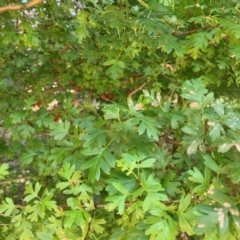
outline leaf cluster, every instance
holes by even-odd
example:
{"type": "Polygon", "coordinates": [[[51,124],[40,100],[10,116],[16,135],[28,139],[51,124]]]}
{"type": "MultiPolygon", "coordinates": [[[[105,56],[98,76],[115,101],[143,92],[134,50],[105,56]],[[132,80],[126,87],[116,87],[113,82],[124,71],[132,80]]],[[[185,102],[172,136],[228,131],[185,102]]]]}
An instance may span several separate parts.
{"type": "MultiPolygon", "coordinates": [[[[78,108],[71,112],[71,107],[66,109],[72,113],[69,119],[67,114],[60,122],[54,122],[49,116],[45,116],[46,124],[39,124],[34,119],[30,122],[32,130],[18,138],[16,133],[21,129],[25,130],[26,122],[25,118],[17,118],[18,128],[12,133],[16,139],[11,143],[14,149],[18,143],[28,148],[20,148],[20,164],[27,167],[31,164],[32,170],[25,174],[29,177],[24,193],[18,193],[23,199],[22,204],[14,203],[10,196],[3,199],[0,208],[1,218],[9,218],[4,231],[12,236],[31,239],[57,239],[61,238],[80,239],[156,239],[176,239],[178,235],[183,234],[194,237],[201,236],[206,239],[224,237],[236,239],[239,234],[238,189],[240,180],[238,159],[240,150],[239,145],[240,115],[231,107],[225,104],[219,99],[215,99],[213,93],[209,92],[199,78],[185,81],[178,96],[182,101],[182,105],[157,92],[144,90],[137,100],[128,101],[127,105],[118,103],[106,104],[102,109],[102,115],[97,116],[79,117],[82,109],[78,108]]],[[[7,164],[3,164],[0,171],[2,180],[8,173],[7,164]]],[[[12,115],[12,125],[17,121],[12,115]]]]}
{"type": "Polygon", "coordinates": [[[190,238],[195,239],[238,239],[240,223],[239,215],[240,149],[240,117],[236,95],[232,94],[235,104],[226,102],[222,96],[229,90],[225,87],[231,85],[237,92],[239,81],[239,4],[233,1],[204,1],[194,4],[190,0],[178,1],[93,1],[48,1],[38,8],[0,14],[1,45],[0,68],[0,113],[1,147],[0,184],[1,202],[0,206],[1,234],[2,239],[68,239],[153,240],[190,238]]]}

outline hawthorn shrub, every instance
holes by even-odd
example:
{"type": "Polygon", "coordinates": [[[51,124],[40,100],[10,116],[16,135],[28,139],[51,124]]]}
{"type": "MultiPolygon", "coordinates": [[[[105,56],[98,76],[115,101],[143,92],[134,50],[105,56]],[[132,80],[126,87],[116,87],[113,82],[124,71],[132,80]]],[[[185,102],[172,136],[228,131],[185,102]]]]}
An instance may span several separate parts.
{"type": "Polygon", "coordinates": [[[31,102],[25,101],[21,109],[6,120],[11,128],[11,138],[2,155],[8,160],[0,166],[2,202],[0,206],[1,220],[1,237],[5,239],[50,239],[140,239],[238,239],[240,227],[239,205],[240,157],[240,115],[230,106],[220,100],[214,98],[214,94],[208,91],[201,79],[192,79],[183,83],[181,92],[165,95],[160,92],[144,90],[137,100],[133,100],[133,95],[128,95],[127,104],[112,103],[103,105],[92,115],[86,107],[74,106],[68,98],[59,106],[57,100],[52,99],[46,108],[35,109],[31,102]],[[51,116],[51,111],[57,110],[62,112],[61,120],[55,121],[51,116]],[[19,161],[20,165],[12,164],[19,161]]]}
{"type": "Polygon", "coordinates": [[[238,101],[240,76],[239,67],[240,52],[239,5],[238,1],[215,1],[203,0],[193,4],[192,0],[104,1],[87,0],[77,1],[32,1],[25,4],[9,4],[9,0],[2,0],[0,8],[1,51],[0,62],[0,151],[1,157],[0,176],[1,193],[0,216],[1,238],[26,240],[73,239],[139,240],[204,239],[239,239],[239,175],[240,127],[238,101]],[[233,97],[234,102],[222,101],[233,97]]]}

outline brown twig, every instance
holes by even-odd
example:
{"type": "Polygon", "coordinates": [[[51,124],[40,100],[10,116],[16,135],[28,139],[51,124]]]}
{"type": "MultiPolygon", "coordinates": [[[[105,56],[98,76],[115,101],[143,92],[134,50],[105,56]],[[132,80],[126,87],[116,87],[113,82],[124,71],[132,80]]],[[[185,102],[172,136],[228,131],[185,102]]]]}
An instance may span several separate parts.
{"type": "Polygon", "coordinates": [[[132,104],[133,100],[132,102],[132,95],[141,90],[142,90],[142,89],[146,84],[150,82],[150,80],[148,80],[145,82],[139,87],[133,91],[128,95],[128,103],[131,104],[132,104]]]}
{"type": "Polygon", "coordinates": [[[0,7],[0,14],[7,11],[16,11],[24,9],[30,8],[43,3],[43,0],[33,0],[31,1],[25,5],[19,4],[11,4],[4,6],[0,7]]]}
{"type": "Polygon", "coordinates": [[[192,34],[198,31],[195,29],[193,30],[192,30],[184,32],[177,32],[173,33],[173,36],[177,36],[184,35],[192,34]]]}

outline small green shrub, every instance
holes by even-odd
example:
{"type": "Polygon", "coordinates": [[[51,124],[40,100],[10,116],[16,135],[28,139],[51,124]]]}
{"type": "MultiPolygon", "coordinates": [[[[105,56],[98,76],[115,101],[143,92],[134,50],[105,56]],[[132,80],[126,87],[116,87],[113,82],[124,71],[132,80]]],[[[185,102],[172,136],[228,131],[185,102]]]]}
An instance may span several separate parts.
{"type": "Polygon", "coordinates": [[[10,116],[11,122],[18,127],[11,128],[12,137],[8,152],[13,155],[19,154],[21,168],[25,169],[21,178],[15,179],[9,164],[2,164],[0,170],[1,180],[11,187],[16,183],[19,189],[25,188],[24,192],[15,190],[15,196],[7,195],[2,191],[3,198],[0,207],[2,223],[2,235],[9,239],[152,239],[180,239],[180,235],[190,236],[194,239],[238,239],[240,219],[238,205],[238,193],[240,177],[239,153],[240,149],[240,116],[229,106],[223,103],[207,90],[200,78],[184,82],[181,93],[175,93],[176,99],[181,98],[181,102],[153,91],[143,90],[137,101],[132,100],[132,94],[128,98],[128,104],[105,104],[96,116],[85,116],[84,108],[73,106],[66,101],[61,107],[65,114],[56,123],[47,112],[48,110],[42,108],[35,112],[30,108],[10,116]],[[31,125],[27,120],[31,115],[31,125]]]}

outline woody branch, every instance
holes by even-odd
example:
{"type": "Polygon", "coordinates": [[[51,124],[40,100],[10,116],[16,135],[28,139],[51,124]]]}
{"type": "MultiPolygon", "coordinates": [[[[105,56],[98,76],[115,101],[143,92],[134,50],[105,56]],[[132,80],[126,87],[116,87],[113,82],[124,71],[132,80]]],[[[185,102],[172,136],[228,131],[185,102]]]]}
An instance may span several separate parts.
{"type": "Polygon", "coordinates": [[[11,4],[4,6],[0,7],[0,14],[4,12],[11,11],[16,11],[24,9],[27,9],[43,3],[43,0],[33,0],[28,3],[23,5],[24,4],[11,4]]]}

